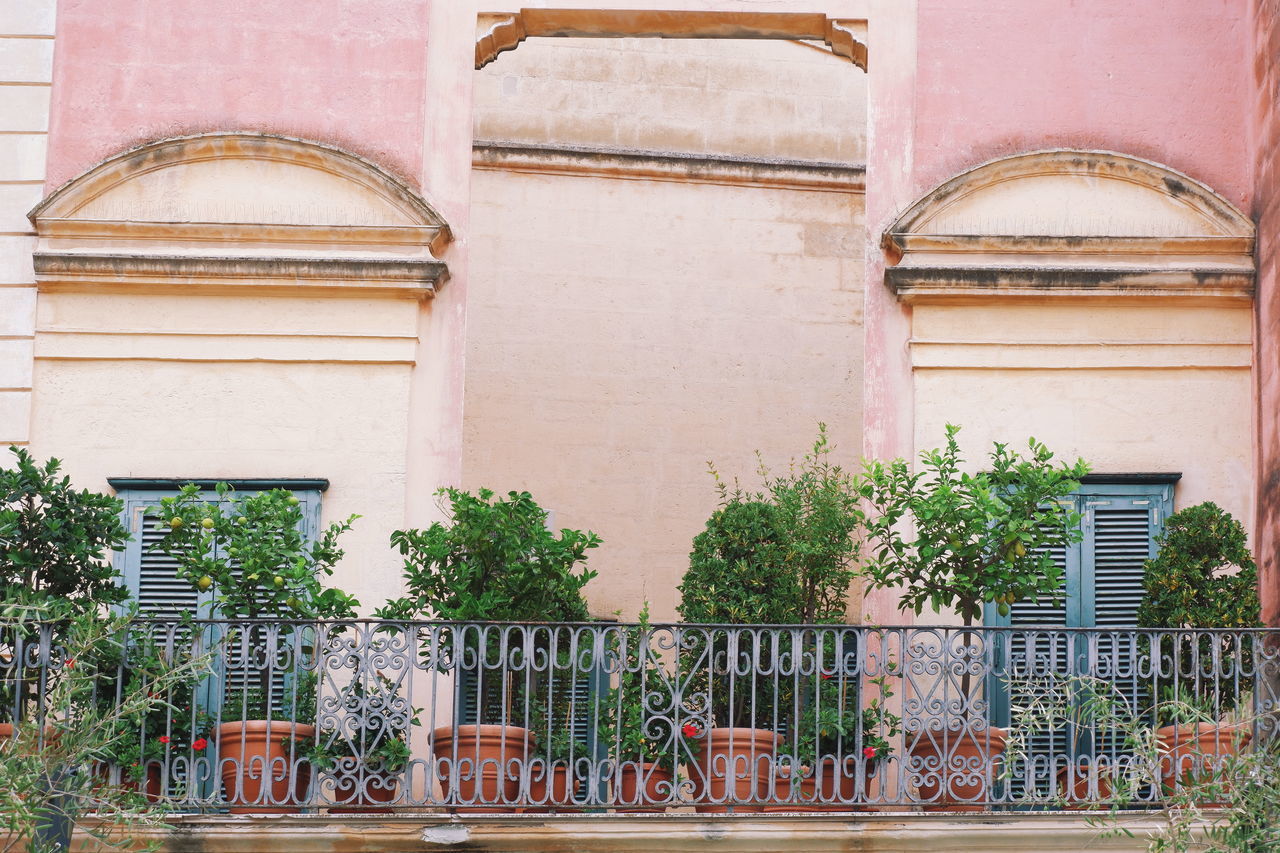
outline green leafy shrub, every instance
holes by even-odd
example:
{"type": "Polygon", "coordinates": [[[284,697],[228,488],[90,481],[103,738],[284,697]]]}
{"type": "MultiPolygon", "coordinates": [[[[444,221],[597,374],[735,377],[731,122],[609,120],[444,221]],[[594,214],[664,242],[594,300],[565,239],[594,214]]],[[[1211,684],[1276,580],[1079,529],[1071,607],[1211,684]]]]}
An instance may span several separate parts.
{"type": "Polygon", "coordinates": [[[315,542],[308,543],[302,531],[302,512],[298,498],[282,488],[239,497],[227,483],[216,485],[219,502],[202,500],[198,485],[185,485],[177,497],[162,499],[159,524],[167,531],[155,548],[177,561],[179,575],[199,591],[212,591],[217,614],[222,618],[339,619],[355,617],[359,602],[339,589],[323,586],[322,579],[331,575],[344,554],[337,539],[351,528],[358,515],[329,525],[315,542]]]}
{"type": "MultiPolygon", "coordinates": [[[[434,619],[468,622],[581,622],[591,618],[581,591],[597,574],[584,566],[588,551],[599,546],[600,538],[590,531],[563,529],[557,534],[546,528],[547,514],[527,492],[511,492],[495,501],[493,491],[483,488],[474,495],[462,489],[448,488],[439,490],[448,518],[424,530],[394,531],[390,540],[403,557],[406,594],[376,610],[377,617],[395,621],[434,619]]],[[[472,712],[459,722],[505,722],[525,715],[510,710],[523,704],[536,724],[561,715],[562,694],[591,667],[589,659],[575,662],[576,669],[560,656],[555,657],[556,685],[548,697],[544,678],[531,690],[522,673],[507,669],[498,632],[472,629],[440,633],[440,649],[432,649],[431,635],[425,633],[419,645],[424,659],[443,669],[458,668],[459,713],[463,713],[463,698],[474,699],[472,712]],[[463,670],[463,659],[476,661],[475,667],[463,670]]],[[[554,654],[554,631],[533,628],[528,637],[539,653],[554,654]]],[[[555,745],[542,738],[542,749],[566,750],[570,744],[562,737],[555,745]]]]}
{"type": "Polygon", "coordinates": [[[937,612],[954,607],[967,627],[978,621],[984,603],[998,603],[1003,614],[1015,600],[1061,597],[1064,577],[1048,549],[1079,540],[1079,516],[1059,503],[1077,489],[1089,466],[1081,459],[1070,465],[1054,463],[1054,454],[1034,439],[1028,441],[1028,457],[1009,450],[1007,444],[995,443],[986,471],[972,474],[961,471],[963,460],[956,437],[960,427],[946,425],[946,447],[921,453],[921,470],[913,474],[905,460],[868,463],[863,493],[873,510],[867,525],[874,552],[864,568],[872,588],[900,588],[900,606],[919,614],[927,605],[937,612]]]}
{"type": "Polygon", "coordinates": [[[494,492],[482,488],[475,496],[461,489],[445,488],[436,493],[447,501],[448,522],[437,522],[424,530],[405,530],[393,532],[391,542],[404,558],[404,577],[407,594],[377,609],[378,617],[396,620],[427,618],[464,621],[584,621],[590,617],[581,591],[597,573],[579,565],[600,542],[595,533],[564,529],[558,535],[546,529],[547,514],[527,492],[510,492],[506,499],[493,500],[494,492]]]}
{"type": "Polygon", "coordinates": [[[59,476],[60,463],[56,458],[39,465],[23,448],[9,447],[16,467],[0,469],[0,601],[38,604],[51,601],[63,601],[77,614],[124,602],[129,597],[111,563],[111,551],[121,549],[130,537],[122,522],[123,504],[114,497],[73,488],[67,476],[59,476]]]}
{"type": "Polygon", "coordinates": [[[85,848],[128,849],[136,845],[140,829],[164,829],[167,806],[150,802],[137,789],[111,784],[93,768],[124,754],[138,737],[137,720],[181,712],[171,700],[186,686],[211,674],[211,652],[155,658],[147,673],[146,689],[124,690],[113,702],[100,702],[102,684],[114,684],[119,677],[115,668],[102,668],[101,661],[120,661],[126,653],[130,616],[76,612],[73,606],[54,602],[34,607],[0,601],[0,634],[43,637],[48,653],[42,716],[16,725],[13,737],[0,744],[0,835],[7,849],[27,849],[35,853],[52,853],[65,849],[57,827],[79,830],[94,839],[85,848]]]}
{"type": "Polygon", "coordinates": [[[694,538],[689,567],[678,588],[682,598],[677,609],[683,621],[691,623],[734,624],[784,624],[793,622],[800,608],[802,595],[798,577],[785,559],[785,535],[782,525],[782,513],[773,504],[762,501],[732,499],[713,513],[702,532],[694,538]]]}
{"type": "Polygon", "coordinates": [[[1158,555],[1145,563],[1143,580],[1144,596],[1137,614],[1138,626],[1152,628],[1250,628],[1260,626],[1260,607],[1256,566],[1247,544],[1245,531],[1241,523],[1211,501],[1178,511],[1169,517],[1158,540],[1158,555]]]}
{"type": "Polygon", "coordinates": [[[799,591],[794,601],[783,601],[796,609],[780,621],[803,624],[845,622],[849,589],[856,573],[854,568],[859,552],[859,534],[865,521],[861,507],[860,480],[830,460],[832,451],[825,424],[819,424],[819,433],[810,452],[780,473],[775,473],[761,462],[757,471],[765,488],[755,493],[736,488],[731,491],[716,477],[722,505],[757,502],[773,505],[777,513],[770,522],[776,547],[759,550],[760,557],[777,561],[780,569],[793,576],[799,591]]]}
{"type": "MultiPolygon", "coordinates": [[[[1144,564],[1144,596],[1137,613],[1138,626],[1146,628],[1192,629],[1197,628],[1247,629],[1261,626],[1257,571],[1242,524],[1211,501],[1181,510],[1169,517],[1158,540],[1158,555],[1144,564]]],[[[1241,682],[1229,674],[1216,678],[1203,677],[1184,680],[1176,690],[1168,686],[1158,707],[1157,723],[1164,725],[1214,721],[1234,710],[1240,702],[1241,682]],[[1195,708],[1193,718],[1166,709],[1195,708]]],[[[1209,662],[1252,659],[1254,637],[1248,634],[1219,636],[1159,634],[1150,651],[1163,657],[1175,671],[1198,672],[1216,668],[1209,662]]]]}

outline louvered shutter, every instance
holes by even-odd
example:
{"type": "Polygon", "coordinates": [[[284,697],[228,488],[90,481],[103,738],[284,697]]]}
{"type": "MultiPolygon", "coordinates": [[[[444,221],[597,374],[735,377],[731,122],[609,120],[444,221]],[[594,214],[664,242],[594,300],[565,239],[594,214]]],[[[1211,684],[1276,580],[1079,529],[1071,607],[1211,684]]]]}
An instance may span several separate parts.
{"type": "MultiPolygon", "coordinates": [[[[1061,686],[1061,675],[1072,671],[1074,659],[1078,657],[1077,638],[1062,631],[1062,627],[1078,620],[1079,608],[1078,583],[1081,554],[1079,544],[1064,544],[1047,549],[1063,578],[1059,598],[1046,596],[1037,601],[1026,599],[1014,602],[1007,617],[1001,617],[995,607],[987,607],[987,625],[999,624],[1022,629],[999,642],[996,648],[996,671],[989,683],[992,700],[992,722],[1005,727],[1017,722],[1018,709],[1045,700],[1047,692],[1061,686]]],[[[1014,802],[1029,798],[1042,799],[1053,796],[1054,758],[1070,750],[1069,733],[1063,730],[1037,732],[1028,743],[1022,764],[1009,767],[1007,799],[1014,802]]],[[[1079,499],[1071,499],[1065,509],[1079,511],[1079,499]]]]}
{"type": "MultiPolygon", "coordinates": [[[[1082,541],[1054,551],[1055,561],[1065,572],[1065,600],[1057,603],[1022,601],[1015,603],[1008,618],[1001,618],[993,607],[986,608],[986,625],[1020,628],[1016,637],[997,650],[997,661],[1004,674],[988,680],[992,722],[1007,726],[1014,716],[1012,708],[1032,701],[1037,680],[1048,686],[1080,675],[1106,681],[1134,711],[1149,707],[1152,697],[1138,670],[1141,653],[1133,629],[1142,595],[1143,563],[1155,555],[1155,540],[1172,506],[1172,483],[1134,484],[1088,484],[1079,490],[1076,508],[1082,515],[1082,541]],[[1055,626],[1056,632],[1035,633],[1036,626],[1055,626]],[[1070,628],[1115,630],[1071,632],[1070,628]]],[[[1116,760],[1122,754],[1117,734],[1105,732],[1072,740],[1068,731],[1038,734],[1030,745],[1027,765],[1011,774],[1009,798],[1053,796],[1057,769],[1084,757],[1104,755],[1116,760]]]]}
{"type": "MultiPolygon", "coordinates": [[[[1114,699],[1123,701],[1131,713],[1141,713],[1152,705],[1153,699],[1148,681],[1141,676],[1140,662],[1143,651],[1132,628],[1136,625],[1136,615],[1143,596],[1143,568],[1145,561],[1155,556],[1155,539],[1162,522],[1162,503],[1158,495],[1091,495],[1086,498],[1084,517],[1084,554],[1082,586],[1093,594],[1084,596],[1084,624],[1089,627],[1118,630],[1094,632],[1096,651],[1089,675],[1110,685],[1114,699]]],[[[1092,743],[1081,744],[1081,750],[1096,756],[1105,755],[1116,761],[1123,753],[1119,732],[1099,732],[1092,743]]]]}
{"type": "MultiPolygon", "coordinates": [[[[170,490],[139,490],[120,494],[125,504],[126,522],[133,537],[122,552],[117,553],[117,568],[135,599],[141,616],[165,619],[176,618],[187,612],[200,618],[218,617],[213,608],[213,593],[198,593],[186,579],[178,578],[176,561],[153,548],[164,536],[164,529],[157,527],[155,518],[163,498],[176,496],[178,492],[170,490]]],[[[233,644],[215,665],[216,686],[210,684],[208,699],[201,704],[212,714],[225,702],[232,704],[242,702],[246,688],[257,685],[257,654],[246,659],[242,647],[233,644]]],[[[319,490],[296,490],[302,517],[302,531],[307,541],[314,541],[319,534],[320,494],[319,490]]],[[[288,710],[296,700],[286,672],[281,668],[272,672],[271,701],[274,708],[288,710]]],[[[217,500],[216,492],[210,491],[201,494],[205,500],[217,500]]],[[[228,511],[231,502],[223,502],[223,510],[228,511]]],[[[296,638],[289,641],[292,647],[300,644],[296,638]]],[[[236,494],[253,494],[250,489],[236,494]]]]}

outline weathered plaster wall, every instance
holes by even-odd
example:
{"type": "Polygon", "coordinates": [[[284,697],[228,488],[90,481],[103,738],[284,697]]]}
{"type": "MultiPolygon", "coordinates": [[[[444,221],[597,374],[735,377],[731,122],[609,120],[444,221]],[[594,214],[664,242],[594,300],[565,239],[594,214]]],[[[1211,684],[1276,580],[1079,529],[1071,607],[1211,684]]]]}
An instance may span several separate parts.
{"type": "Polygon", "coordinates": [[[1252,516],[1250,417],[1251,309],[1247,306],[1193,308],[1149,304],[1116,304],[1115,300],[1072,300],[1065,304],[1026,302],[915,306],[911,347],[916,385],[916,446],[922,449],[942,445],[945,422],[963,425],[962,442],[972,468],[979,469],[994,440],[1023,448],[1032,435],[1064,457],[1084,456],[1096,473],[1179,471],[1184,475],[1174,491],[1177,509],[1211,499],[1247,523],[1252,516]]]}
{"type": "Polygon", "coordinates": [[[634,617],[644,599],[652,601],[654,618],[672,618],[691,541],[718,501],[705,462],[713,459],[724,475],[753,483],[757,448],[770,465],[782,466],[811,445],[819,420],[830,424],[840,457],[851,462],[859,453],[861,398],[861,196],[851,194],[488,172],[475,173],[474,253],[468,358],[464,484],[500,490],[527,489],[556,513],[555,525],[595,529],[605,540],[590,562],[602,575],[587,589],[593,612],[634,617]]]}
{"type": "MultiPolygon", "coordinates": [[[[916,4],[873,3],[871,9],[870,138],[868,162],[868,243],[866,432],[868,453],[879,455],[907,454],[924,431],[911,423],[925,389],[914,386],[908,350],[912,314],[881,289],[879,235],[909,202],[961,170],[1011,152],[1064,146],[1121,150],[1165,163],[1207,183],[1246,210],[1251,194],[1247,133],[1249,33],[1244,0],[1208,3],[1183,0],[1162,5],[1158,13],[1147,5],[1085,0],[1070,4],[1016,0],[919,0],[916,4]],[[915,406],[899,405],[915,395],[915,406]]],[[[1214,497],[1248,507],[1238,496],[1253,490],[1247,478],[1229,483],[1231,494],[1214,497]]],[[[1049,426],[1062,410],[1050,402],[1034,420],[1049,426]]],[[[1074,454],[1087,448],[1068,446],[1059,449],[1074,454]]],[[[1038,435],[1046,430],[1029,422],[1038,435]]],[[[1039,395],[1027,405],[1039,407],[1039,395]]]]}
{"type": "Polygon", "coordinates": [[[231,0],[215,3],[181,0],[158,4],[144,0],[60,0],[58,11],[59,48],[55,66],[48,179],[49,190],[108,156],[139,142],[206,130],[255,130],[311,138],[350,148],[417,182],[422,168],[429,0],[370,0],[361,3],[321,0],[304,4],[231,0]]]}
{"type": "MultiPolygon", "coordinates": [[[[655,618],[672,618],[691,542],[718,501],[705,463],[713,459],[724,475],[755,482],[755,450],[777,467],[811,446],[819,420],[829,422],[841,459],[851,463],[861,454],[862,193],[814,191],[740,185],[745,170],[690,169],[698,178],[657,181],[480,170],[473,173],[473,272],[470,289],[464,476],[466,486],[529,490],[555,513],[555,525],[594,529],[605,542],[590,560],[601,576],[587,589],[593,612],[633,618],[648,598],[655,618]]],[[[534,39],[476,74],[475,138],[542,145],[859,164],[865,152],[865,74],[850,63],[811,48],[779,42],[534,39]]]]}
{"type": "Polygon", "coordinates": [[[1280,334],[1280,4],[1274,0],[1257,0],[1253,6],[1254,43],[1253,47],[1254,93],[1255,197],[1254,211],[1258,224],[1258,319],[1257,332],[1258,366],[1258,447],[1259,507],[1255,548],[1260,567],[1265,619],[1269,625],[1280,625],[1280,444],[1280,334]]]}
{"type": "Polygon", "coordinates": [[[503,54],[476,76],[475,139],[557,144],[571,140],[578,145],[753,157],[771,157],[861,164],[865,159],[866,73],[825,49],[795,42],[736,40],[582,39],[531,39],[512,52],[503,54]]]}
{"type": "Polygon", "coordinates": [[[1163,162],[1208,184],[1239,207],[1248,208],[1252,154],[1245,126],[1251,101],[1248,0],[1171,0],[1157,4],[1080,0],[1067,4],[1050,0],[919,0],[914,160],[914,178],[919,194],[971,165],[1011,153],[1047,147],[1073,147],[1115,150],[1163,162]]]}
{"type": "Polygon", "coordinates": [[[28,443],[32,379],[32,354],[36,298],[31,253],[36,239],[26,213],[41,197],[44,176],[54,38],[55,0],[33,0],[0,5],[0,448],[28,443]]]}

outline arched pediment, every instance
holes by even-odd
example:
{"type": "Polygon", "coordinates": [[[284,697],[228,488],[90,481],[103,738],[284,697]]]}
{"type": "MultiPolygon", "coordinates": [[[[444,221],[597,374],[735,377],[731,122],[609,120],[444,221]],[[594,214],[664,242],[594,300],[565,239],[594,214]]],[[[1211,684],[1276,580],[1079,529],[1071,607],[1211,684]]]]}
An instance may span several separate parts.
{"type": "Polygon", "coordinates": [[[37,279],[43,287],[93,282],[164,280],[165,269],[184,284],[226,284],[294,279],[337,290],[430,292],[445,276],[445,265],[435,256],[452,237],[444,219],[405,182],[360,156],[317,142],[256,133],[211,133],[156,141],[111,157],[54,191],[29,213],[41,240],[36,253],[37,279]]]}
{"type": "Polygon", "coordinates": [[[884,242],[893,263],[887,276],[901,297],[915,298],[995,291],[1011,294],[1123,292],[1127,295],[1205,295],[1247,298],[1252,294],[1253,223],[1229,202],[1198,181],[1158,163],[1112,152],[1057,149],[1016,155],[985,163],[946,181],[909,207],[886,233],[884,242]]]}

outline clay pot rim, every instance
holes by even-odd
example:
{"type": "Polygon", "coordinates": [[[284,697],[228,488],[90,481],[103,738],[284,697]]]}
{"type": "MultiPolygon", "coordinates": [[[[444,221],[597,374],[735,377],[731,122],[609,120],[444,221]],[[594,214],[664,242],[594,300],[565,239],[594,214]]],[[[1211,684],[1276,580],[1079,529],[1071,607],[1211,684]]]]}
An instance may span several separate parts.
{"type": "Polygon", "coordinates": [[[457,726],[441,726],[432,730],[429,743],[433,746],[438,740],[467,740],[487,738],[500,738],[504,737],[509,741],[518,741],[523,739],[531,743],[536,742],[536,734],[531,730],[520,727],[497,724],[466,724],[457,726]]]}

